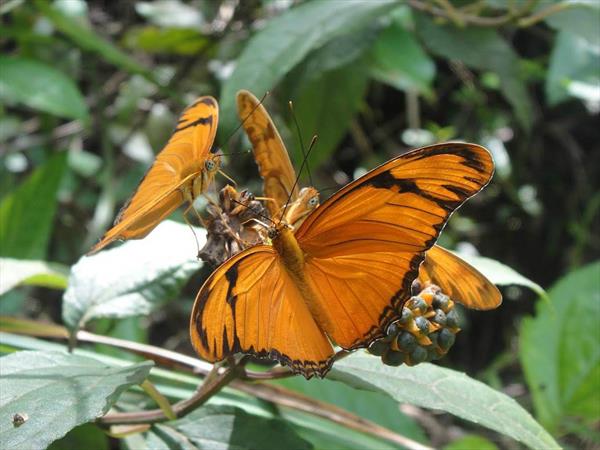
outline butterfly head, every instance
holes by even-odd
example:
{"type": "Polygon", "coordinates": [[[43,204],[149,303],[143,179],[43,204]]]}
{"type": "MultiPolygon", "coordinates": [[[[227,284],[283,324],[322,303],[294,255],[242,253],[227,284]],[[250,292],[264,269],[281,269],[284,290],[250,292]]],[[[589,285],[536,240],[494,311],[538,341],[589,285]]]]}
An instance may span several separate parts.
{"type": "Polygon", "coordinates": [[[304,187],[299,194],[297,200],[290,204],[286,212],[284,221],[296,229],[312,211],[318,207],[320,203],[319,193],[314,187],[304,187]]]}

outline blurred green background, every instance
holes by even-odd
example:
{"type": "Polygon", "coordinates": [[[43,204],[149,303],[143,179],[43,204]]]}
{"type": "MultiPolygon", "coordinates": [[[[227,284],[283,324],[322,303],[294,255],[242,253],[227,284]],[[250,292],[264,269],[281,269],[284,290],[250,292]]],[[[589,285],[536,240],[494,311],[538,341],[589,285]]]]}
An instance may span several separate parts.
{"type": "MultiPolygon", "coordinates": [[[[35,276],[18,280],[26,286],[4,292],[0,300],[1,313],[60,322],[63,275],[99,239],[169,136],[182,109],[199,95],[213,95],[220,101],[221,115],[218,143],[226,153],[250,149],[235,113],[235,92],[244,87],[260,98],[269,90],[265,101],[298,168],[303,158],[287,101],[292,100],[304,143],[317,133],[319,140],[309,162],[314,182],[324,198],[367,170],[411,148],[456,139],[482,144],[492,151],[497,169],[492,184],[455,214],[440,239],[442,245],[501,261],[547,289],[570,272],[577,272],[549,293],[557,316],[542,301],[534,318],[537,293],[519,286],[503,287],[504,303],[494,312],[464,312],[464,325],[455,346],[442,364],[475,376],[517,398],[554,434],[573,446],[600,444],[597,429],[600,412],[598,393],[600,374],[599,278],[600,216],[600,1],[519,0],[297,1],[287,0],[161,0],[157,1],[7,0],[0,5],[2,55],[0,59],[0,257],[44,263],[35,276]],[[557,373],[552,395],[547,392],[545,363],[557,373]],[[531,362],[541,352],[550,360],[531,362]],[[580,326],[565,325],[566,320],[580,320],[580,326]]],[[[189,352],[187,333],[183,328],[195,293],[210,269],[205,267],[183,289],[177,301],[145,318],[96,321],[93,330],[189,352]]],[[[262,185],[250,153],[227,157],[226,173],[259,194],[262,185]]]]}

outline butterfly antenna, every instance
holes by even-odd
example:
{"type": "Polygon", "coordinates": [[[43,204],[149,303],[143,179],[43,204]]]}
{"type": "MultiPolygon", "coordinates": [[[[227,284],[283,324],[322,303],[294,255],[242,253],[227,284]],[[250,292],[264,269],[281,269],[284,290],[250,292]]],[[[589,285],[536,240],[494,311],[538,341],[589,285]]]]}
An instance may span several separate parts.
{"type": "Polygon", "coordinates": [[[266,220],[270,222],[275,226],[276,224],[271,218],[262,214],[249,206],[249,205],[234,199],[231,199],[233,202],[245,207],[261,218],[266,220]]]}
{"type": "Polygon", "coordinates": [[[291,198],[292,194],[298,183],[303,169],[307,163],[309,155],[314,148],[317,141],[317,135],[314,135],[311,141],[310,145],[298,172],[296,179],[292,187],[284,208],[280,218],[280,222],[285,216],[285,214],[290,203],[291,198]]]}
{"type": "MultiPolygon", "coordinates": [[[[307,156],[303,142],[302,135],[299,124],[293,107],[293,103],[290,99],[289,106],[291,113],[297,132],[301,149],[303,156],[303,160],[307,160],[307,156]]],[[[315,186],[314,185],[312,177],[309,166],[307,164],[307,170],[309,178],[310,184],[311,186],[315,186]]],[[[300,171],[299,173],[301,173],[301,169],[300,171]]]]}
{"type": "Polygon", "coordinates": [[[252,110],[240,123],[227,138],[224,142],[228,142],[239,130],[243,125],[263,103],[265,99],[269,94],[269,90],[268,92],[267,90],[259,102],[252,110]]]}
{"type": "Polygon", "coordinates": [[[217,172],[225,178],[232,183],[233,183],[233,186],[236,187],[238,186],[238,183],[232,178],[223,171],[220,168],[217,172]]]}

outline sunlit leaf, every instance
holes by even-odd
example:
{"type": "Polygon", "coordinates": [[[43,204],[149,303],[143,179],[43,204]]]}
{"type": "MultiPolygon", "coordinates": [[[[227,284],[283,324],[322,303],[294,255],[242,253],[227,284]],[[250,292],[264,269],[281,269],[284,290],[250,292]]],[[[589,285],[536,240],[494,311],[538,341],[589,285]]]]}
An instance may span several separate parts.
{"type": "Polygon", "coordinates": [[[3,449],[45,448],[53,441],[63,436],[71,429],[106,413],[122,392],[132,385],[141,383],[148,375],[152,363],[148,362],[124,367],[114,367],[91,358],[60,352],[21,351],[0,358],[0,416],[4,418],[0,423],[0,440],[3,444],[3,449]],[[15,414],[19,414],[26,419],[20,426],[14,426],[12,421],[15,414]]]}
{"type": "Polygon", "coordinates": [[[201,50],[209,43],[208,39],[194,29],[186,29],[172,28],[162,29],[150,26],[140,28],[133,28],[125,35],[125,43],[129,48],[138,49],[157,54],[168,54],[191,55],[197,54],[201,50]]]}
{"type": "Polygon", "coordinates": [[[225,135],[233,129],[237,120],[235,114],[235,95],[240,88],[248,89],[260,96],[265,92],[272,89],[278,82],[312,50],[319,48],[335,37],[353,32],[363,27],[371,26],[375,20],[388,12],[393,8],[399,6],[400,2],[393,0],[382,0],[375,2],[353,2],[351,7],[340,7],[340,3],[326,0],[319,0],[305,3],[288,11],[269,22],[265,28],[252,37],[237,61],[235,71],[224,84],[220,101],[222,108],[222,126],[219,131],[225,135]]]}
{"type": "Polygon", "coordinates": [[[444,411],[466,420],[474,422],[508,436],[532,448],[560,448],[553,439],[515,400],[460,372],[426,363],[411,367],[404,366],[392,367],[381,364],[376,357],[360,352],[338,361],[335,365],[329,377],[346,383],[356,388],[385,393],[398,402],[409,403],[419,406],[444,411]]]}
{"type": "Polygon", "coordinates": [[[525,277],[510,267],[493,259],[479,256],[476,256],[460,253],[459,256],[482,273],[493,283],[497,285],[517,285],[526,287],[532,290],[541,296],[547,296],[544,290],[540,285],[525,277]]]}
{"type": "Polygon", "coordinates": [[[57,205],[57,191],[66,166],[67,152],[61,152],[56,154],[43,165],[39,167],[19,186],[15,190],[4,197],[0,204],[0,256],[9,257],[23,259],[44,260],[51,232],[57,205]]]}
{"type": "Polygon", "coordinates": [[[2,275],[0,278],[0,295],[1,295],[19,285],[28,285],[45,287],[57,289],[65,289],[67,285],[67,279],[69,272],[69,268],[61,264],[34,260],[24,260],[9,258],[0,258],[0,271],[2,275]]]}
{"type": "Polygon", "coordinates": [[[599,51],[582,38],[569,32],[561,32],[557,35],[552,52],[546,80],[545,89],[548,102],[552,105],[559,103],[572,97],[569,87],[573,82],[590,82],[600,85],[600,74],[597,69],[600,64],[600,55],[599,51]]]}
{"type": "MultiPolygon", "coordinates": [[[[559,12],[547,16],[545,22],[553,28],[558,30],[572,33],[580,36],[596,47],[600,47],[600,3],[596,0],[561,0],[567,7],[559,12]]],[[[539,9],[548,6],[545,2],[540,2],[539,9]]]]}
{"type": "Polygon", "coordinates": [[[557,282],[548,292],[551,302],[538,301],[535,318],[525,318],[522,323],[520,338],[520,356],[528,384],[532,392],[536,414],[542,423],[552,430],[556,430],[569,417],[572,421],[576,416],[588,424],[600,420],[600,344],[598,333],[598,319],[600,315],[600,262],[596,262],[574,271],[557,282]]]}
{"type": "MultiPolygon", "coordinates": [[[[92,256],[84,256],[73,266],[63,301],[63,321],[74,332],[91,319],[103,317],[121,318],[136,315],[146,314],[174,297],[192,274],[200,268],[202,264],[196,260],[197,249],[193,234],[186,225],[171,221],[166,221],[159,224],[145,239],[128,241],[116,248],[103,251],[92,256]]],[[[205,232],[200,229],[195,229],[202,247],[205,232]]]]}
{"type": "Polygon", "coordinates": [[[21,103],[31,108],[61,117],[80,120],[86,123],[89,119],[87,106],[75,83],[65,74],[51,66],[35,60],[18,57],[0,56],[0,98],[6,101],[21,103]]]}
{"type": "Polygon", "coordinates": [[[468,435],[463,437],[452,442],[444,447],[443,446],[443,450],[498,450],[498,447],[494,443],[483,437],[479,436],[472,435],[468,435]]]}

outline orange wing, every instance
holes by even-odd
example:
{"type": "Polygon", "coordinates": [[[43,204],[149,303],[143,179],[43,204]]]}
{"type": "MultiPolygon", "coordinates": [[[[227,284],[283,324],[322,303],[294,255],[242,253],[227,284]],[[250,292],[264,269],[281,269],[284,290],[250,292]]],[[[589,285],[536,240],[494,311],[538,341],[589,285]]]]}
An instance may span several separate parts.
{"type": "Polygon", "coordinates": [[[193,307],[190,323],[191,341],[197,353],[204,359],[212,362],[221,360],[234,353],[242,352],[275,359],[308,377],[315,373],[324,374],[330,369],[333,352],[332,345],[316,323],[282,263],[280,257],[271,246],[259,245],[239,253],[220,266],[208,279],[200,290],[193,307]]]}
{"type": "Polygon", "coordinates": [[[310,215],[295,234],[302,251],[306,254],[305,277],[321,304],[316,308],[326,315],[323,320],[324,330],[335,342],[344,348],[350,349],[367,346],[374,338],[380,337],[388,324],[395,319],[404,302],[410,295],[410,288],[426,251],[433,245],[453,211],[488,183],[493,173],[493,161],[485,148],[472,144],[450,143],[431,146],[416,150],[391,160],[341,189],[310,215]]]}
{"type": "Polygon", "coordinates": [[[237,92],[237,100],[238,114],[245,130],[252,144],[254,156],[259,168],[259,172],[264,181],[263,191],[265,196],[273,200],[266,203],[272,217],[276,217],[281,207],[291,198],[293,202],[298,196],[298,188],[294,186],[296,176],[286,148],[269,114],[257,98],[251,93],[245,90],[237,92]]]}
{"type": "Polygon", "coordinates": [[[405,300],[410,296],[410,289],[426,251],[433,245],[452,212],[489,182],[493,171],[493,163],[488,152],[481,146],[455,143],[426,147],[391,160],[340,190],[307,218],[294,235],[282,224],[273,230],[273,247],[262,245],[246,250],[227,261],[205,282],[196,299],[191,319],[191,338],[197,352],[208,361],[217,361],[239,351],[273,358],[309,378],[314,375],[324,376],[331,364],[333,352],[327,338],[346,349],[366,347],[375,339],[382,336],[387,325],[397,317],[405,300]]]}
{"type": "Polygon", "coordinates": [[[456,255],[441,247],[434,245],[427,253],[424,261],[419,270],[419,279],[430,281],[441,287],[443,292],[448,295],[454,300],[472,309],[486,310],[498,307],[502,301],[501,292],[487,278],[476,269],[456,255]]]}
{"type": "Polygon", "coordinates": [[[140,183],[136,191],[117,216],[114,225],[91,250],[89,254],[95,253],[117,239],[137,239],[145,237],[156,225],[174,211],[185,201],[190,201],[206,189],[219,166],[220,156],[211,152],[218,124],[218,104],[213,97],[201,97],[184,111],[171,138],[165,147],[157,156],[155,161],[140,183]],[[213,162],[207,166],[209,160],[213,162]]]}

